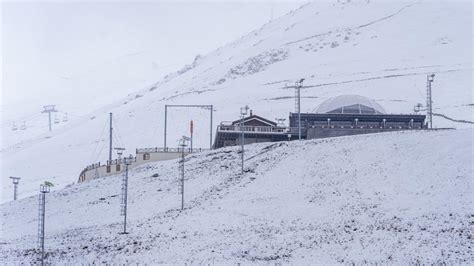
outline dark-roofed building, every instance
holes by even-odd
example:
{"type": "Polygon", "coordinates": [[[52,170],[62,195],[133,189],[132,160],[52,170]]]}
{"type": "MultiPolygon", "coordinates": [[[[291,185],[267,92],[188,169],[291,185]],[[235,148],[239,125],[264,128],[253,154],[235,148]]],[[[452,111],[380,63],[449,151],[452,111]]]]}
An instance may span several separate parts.
{"type": "Polygon", "coordinates": [[[214,148],[226,147],[227,146],[241,145],[241,141],[242,129],[245,135],[244,142],[246,144],[265,142],[282,141],[288,139],[286,132],[287,128],[284,126],[279,126],[274,122],[257,115],[253,115],[251,111],[250,116],[243,119],[240,119],[227,124],[226,123],[222,123],[218,126],[214,144],[214,148]]]}
{"type": "MultiPolygon", "coordinates": [[[[425,115],[403,114],[387,114],[381,105],[365,97],[356,95],[343,95],[328,100],[319,105],[315,113],[301,113],[301,125],[303,138],[308,139],[332,137],[348,135],[364,134],[391,131],[417,129],[424,129],[425,115]]],[[[290,113],[290,128],[298,128],[298,113],[290,113]]]]}
{"type": "MultiPolygon", "coordinates": [[[[373,133],[406,130],[425,129],[425,115],[411,114],[387,114],[383,107],[374,101],[362,96],[354,95],[343,95],[329,99],[318,106],[315,113],[301,113],[301,131],[302,139],[311,139],[373,133]]],[[[245,144],[261,142],[268,142],[290,140],[298,139],[298,113],[290,113],[289,122],[289,127],[279,125],[269,120],[253,114],[246,118],[237,120],[228,124],[222,123],[218,126],[214,144],[214,148],[218,148],[227,146],[240,145],[241,141],[242,130],[244,131],[245,139],[245,144]]]]}

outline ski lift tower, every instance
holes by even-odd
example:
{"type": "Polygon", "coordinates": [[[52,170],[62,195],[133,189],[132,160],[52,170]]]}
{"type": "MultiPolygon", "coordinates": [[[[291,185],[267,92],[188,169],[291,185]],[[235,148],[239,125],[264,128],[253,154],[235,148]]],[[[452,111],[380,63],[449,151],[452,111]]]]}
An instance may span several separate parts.
{"type": "Polygon", "coordinates": [[[55,105],[47,105],[42,107],[45,109],[41,112],[44,113],[48,113],[49,123],[49,131],[51,131],[52,130],[51,125],[51,113],[54,112],[59,112],[55,109],[55,105]]]}

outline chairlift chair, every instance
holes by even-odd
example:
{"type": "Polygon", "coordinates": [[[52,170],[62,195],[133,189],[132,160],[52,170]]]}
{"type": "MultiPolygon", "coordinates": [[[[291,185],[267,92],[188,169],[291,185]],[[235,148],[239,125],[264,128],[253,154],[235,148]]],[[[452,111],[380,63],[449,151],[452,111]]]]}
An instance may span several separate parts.
{"type": "Polygon", "coordinates": [[[23,122],[22,127],[21,125],[20,130],[26,130],[26,122],[23,122]]]}
{"type": "Polygon", "coordinates": [[[13,122],[12,130],[14,131],[18,130],[18,128],[16,124],[14,123],[13,122]]]}
{"type": "Polygon", "coordinates": [[[56,124],[60,123],[60,120],[56,117],[58,116],[55,116],[54,123],[56,124]]]}
{"type": "Polygon", "coordinates": [[[67,122],[68,120],[68,118],[67,113],[66,113],[62,120],[63,122],[67,122]]]}

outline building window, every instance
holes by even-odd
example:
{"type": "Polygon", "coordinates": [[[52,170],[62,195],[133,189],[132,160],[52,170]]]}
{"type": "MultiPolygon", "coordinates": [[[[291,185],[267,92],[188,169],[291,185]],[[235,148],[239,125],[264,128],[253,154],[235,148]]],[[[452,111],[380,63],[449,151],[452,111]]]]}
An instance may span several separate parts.
{"type": "Polygon", "coordinates": [[[143,160],[150,160],[150,154],[148,153],[144,153],[143,156],[143,160]]]}
{"type": "Polygon", "coordinates": [[[111,172],[111,166],[109,165],[107,166],[106,167],[106,172],[109,173],[111,172]]]}
{"type": "Polygon", "coordinates": [[[117,164],[116,167],[116,171],[120,171],[120,164],[117,164]]]}

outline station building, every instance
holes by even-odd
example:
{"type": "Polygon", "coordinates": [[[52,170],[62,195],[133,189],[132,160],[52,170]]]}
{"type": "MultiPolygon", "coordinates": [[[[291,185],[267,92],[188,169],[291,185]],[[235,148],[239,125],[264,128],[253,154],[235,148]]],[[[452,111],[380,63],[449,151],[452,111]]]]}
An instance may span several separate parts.
{"type": "Polygon", "coordinates": [[[357,95],[342,95],[337,97],[331,98],[319,105],[314,113],[290,113],[289,118],[289,127],[279,126],[274,122],[259,116],[251,114],[249,117],[235,121],[230,124],[221,123],[218,127],[214,144],[214,148],[237,145],[241,145],[241,140],[242,130],[245,136],[244,144],[290,140],[299,139],[299,127],[298,122],[301,121],[301,133],[302,139],[312,139],[352,135],[405,130],[418,130],[425,129],[425,115],[413,114],[387,114],[383,107],[369,98],[357,95]]]}

